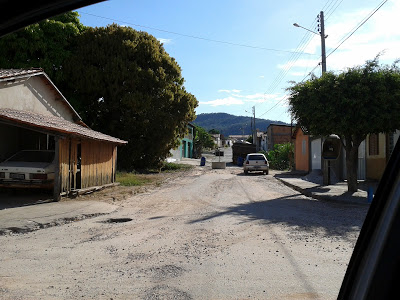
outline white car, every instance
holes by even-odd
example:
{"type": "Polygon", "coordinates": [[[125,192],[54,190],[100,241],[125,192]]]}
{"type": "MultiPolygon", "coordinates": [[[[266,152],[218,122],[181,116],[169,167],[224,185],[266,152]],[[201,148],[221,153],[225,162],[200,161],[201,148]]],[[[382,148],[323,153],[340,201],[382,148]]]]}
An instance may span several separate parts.
{"type": "Polygon", "coordinates": [[[54,157],[56,152],[49,150],[24,150],[17,153],[6,160],[0,163],[0,187],[14,187],[19,188],[23,187],[30,188],[34,187],[43,188],[52,188],[54,184],[55,170],[54,157]]]}
{"type": "Polygon", "coordinates": [[[247,154],[246,158],[243,164],[244,173],[246,174],[250,171],[259,171],[265,173],[263,174],[268,174],[269,172],[269,163],[267,159],[264,154],[260,153],[250,153],[252,154],[247,154]]]}

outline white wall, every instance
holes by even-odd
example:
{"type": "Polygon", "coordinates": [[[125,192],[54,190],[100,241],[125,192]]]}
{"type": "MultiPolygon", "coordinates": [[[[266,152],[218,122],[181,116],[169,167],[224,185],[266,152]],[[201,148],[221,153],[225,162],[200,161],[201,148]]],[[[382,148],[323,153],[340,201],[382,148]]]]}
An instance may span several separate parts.
{"type": "Polygon", "coordinates": [[[69,121],[73,122],[73,114],[62,99],[59,93],[54,90],[50,83],[46,85],[47,80],[40,76],[33,76],[33,77],[21,79],[17,79],[13,82],[0,82],[0,108],[7,108],[28,111],[44,115],[58,116],[69,121]]]}
{"type": "Polygon", "coordinates": [[[321,166],[321,140],[320,138],[311,141],[311,169],[313,170],[318,169],[322,169],[321,166]]]}

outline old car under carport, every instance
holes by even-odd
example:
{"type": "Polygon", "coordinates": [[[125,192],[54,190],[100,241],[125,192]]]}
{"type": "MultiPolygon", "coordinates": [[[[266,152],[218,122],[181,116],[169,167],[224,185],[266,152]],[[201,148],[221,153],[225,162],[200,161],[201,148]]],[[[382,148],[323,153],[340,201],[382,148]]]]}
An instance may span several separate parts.
{"type": "Polygon", "coordinates": [[[19,151],[24,150],[54,150],[55,177],[53,187],[54,199],[59,200],[62,195],[69,195],[82,191],[115,184],[116,176],[117,146],[126,144],[126,141],[92,130],[84,123],[79,115],[48,77],[42,69],[2,69],[0,75],[0,161],[3,161],[19,151]]]}

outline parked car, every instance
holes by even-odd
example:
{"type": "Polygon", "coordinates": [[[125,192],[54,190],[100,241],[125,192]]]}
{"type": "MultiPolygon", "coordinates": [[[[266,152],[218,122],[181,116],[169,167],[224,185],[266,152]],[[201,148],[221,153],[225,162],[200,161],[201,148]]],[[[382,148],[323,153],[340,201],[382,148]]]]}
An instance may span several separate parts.
{"type": "Polygon", "coordinates": [[[243,165],[244,172],[246,175],[250,171],[261,171],[265,174],[269,174],[269,163],[267,159],[264,154],[260,153],[251,153],[247,155],[243,165]]]}
{"type": "Polygon", "coordinates": [[[5,187],[15,187],[19,188],[23,187],[30,188],[34,187],[43,188],[52,188],[54,184],[55,170],[54,157],[56,152],[49,150],[22,150],[4,161],[0,163],[0,186],[5,187]]]}

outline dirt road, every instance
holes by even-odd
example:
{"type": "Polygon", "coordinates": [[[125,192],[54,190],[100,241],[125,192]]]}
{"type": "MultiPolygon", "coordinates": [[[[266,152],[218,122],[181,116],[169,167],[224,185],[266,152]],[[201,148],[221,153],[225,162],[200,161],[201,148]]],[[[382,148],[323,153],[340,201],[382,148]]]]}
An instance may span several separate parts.
{"type": "Polygon", "coordinates": [[[197,167],[182,177],[142,194],[133,195],[123,200],[114,201],[120,208],[112,214],[23,234],[0,236],[0,299],[334,299],[337,295],[349,259],[368,207],[321,202],[303,196],[278,182],[272,175],[255,175],[243,176],[241,168],[233,167],[222,170],[201,169],[197,167]]]}

